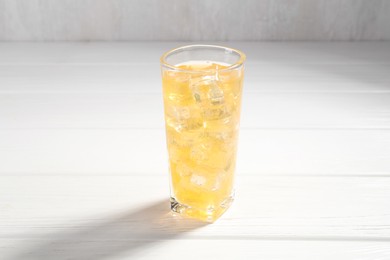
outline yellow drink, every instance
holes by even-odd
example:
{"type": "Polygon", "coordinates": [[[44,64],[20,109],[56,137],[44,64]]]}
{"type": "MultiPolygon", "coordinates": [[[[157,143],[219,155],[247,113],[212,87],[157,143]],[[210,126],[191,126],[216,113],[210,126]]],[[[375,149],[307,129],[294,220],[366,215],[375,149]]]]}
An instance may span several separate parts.
{"type": "Polygon", "coordinates": [[[243,66],[231,69],[231,65],[219,62],[197,61],[191,61],[175,65],[175,70],[162,70],[163,90],[166,130],[171,180],[171,207],[173,211],[195,218],[208,221],[214,221],[224,213],[231,203],[233,194],[233,183],[236,160],[237,144],[242,92],[243,66]]]}

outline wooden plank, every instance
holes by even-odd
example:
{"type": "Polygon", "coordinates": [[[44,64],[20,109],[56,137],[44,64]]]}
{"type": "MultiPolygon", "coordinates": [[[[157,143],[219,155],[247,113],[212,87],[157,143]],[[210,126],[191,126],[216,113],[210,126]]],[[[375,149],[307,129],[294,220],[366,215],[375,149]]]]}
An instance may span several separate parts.
{"type": "MultiPolygon", "coordinates": [[[[126,64],[79,64],[75,64],[9,65],[0,66],[0,93],[112,93],[161,93],[160,66],[157,59],[154,63],[126,64]]],[[[246,93],[259,92],[364,92],[389,92],[390,78],[390,65],[376,64],[282,64],[271,61],[263,64],[250,64],[246,65],[244,88],[246,93]]]]}
{"type": "Polygon", "coordinates": [[[237,198],[231,209],[214,225],[205,225],[185,220],[177,220],[168,214],[168,176],[158,59],[164,50],[174,47],[177,43],[66,43],[48,44],[0,43],[0,258],[15,260],[82,259],[169,259],[173,257],[191,259],[241,258],[256,259],[390,259],[390,157],[390,105],[389,84],[390,44],[384,43],[235,43],[228,44],[247,52],[248,57],[237,173],[237,198]]]}
{"type": "Polygon", "coordinates": [[[4,43],[0,43],[0,64],[11,65],[20,64],[18,65],[29,64],[31,65],[54,64],[134,64],[159,62],[160,58],[164,52],[176,47],[183,45],[187,43],[169,42],[118,42],[114,43],[94,42],[77,42],[37,43],[24,43],[20,42],[4,43]]]}
{"type": "Polygon", "coordinates": [[[372,241],[390,242],[390,206],[390,177],[364,177],[320,176],[310,177],[239,176],[237,180],[237,189],[236,200],[231,209],[219,220],[211,225],[203,225],[189,221],[181,221],[168,214],[168,177],[158,173],[156,175],[116,176],[0,176],[1,209],[0,222],[0,238],[5,239],[30,239],[54,241],[71,235],[82,240],[133,240],[174,239],[176,234],[180,234],[179,239],[254,240],[372,241]]]}
{"type": "Polygon", "coordinates": [[[161,93],[161,77],[160,66],[158,62],[151,64],[109,65],[61,65],[56,64],[50,65],[41,65],[37,66],[33,65],[8,65],[0,66],[0,93],[112,93],[118,92],[123,93],[161,93]]]}
{"type": "MultiPolygon", "coordinates": [[[[0,130],[0,175],[52,175],[59,176],[66,175],[148,175],[158,173],[166,176],[168,171],[167,156],[165,141],[165,133],[163,129],[30,129],[18,130],[0,130]]],[[[286,175],[313,175],[390,176],[390,132],[385,130],[312,130],[242,129],[240,134],[237,171],[237,175],[286,175]]]]}
{"type": "MultiPolygon", "coordinates": [[[[160,128],[164,127],[162,98],[161,94],[107,93],[29,93],[25,94],[0,94],[0,129],[25,128],[160,128]]],[[[390,128],[390,93],[303,93],[250,93],[244,94],[243,101],[242,128],[326,128],[330,129],[347,128],[390,128]]]]}
{"type": "Polygon", "coordinates": [[[178,238],[167,240],[156,239],[152,240],[136,240],[115,239],[119,235],[110,233],[106,240],[98,240],[86,239],[70,235],[62,238],[54,239],[50,237],[45,239],[26,239],[20,240],[0,239],[0,249],[4,258],[11,260],[27,259],[32,260],[48,260],[55,259],[59,260],[74,259],[93,259],[97,260],[104,259],[165,259],[180,258],[192,260],[204,259],[209,260],[221,258],[228,259],[273,259],[277,260],[290,259],[315,259],[322,260],[337,259],[352,260],[359,259],[363,260],[386,259],[390,257],[389,246],[388,242],[364,241],[336,241],[282,240],[255,240],[213,239],[193,239],[187,240],[178,238]]]}

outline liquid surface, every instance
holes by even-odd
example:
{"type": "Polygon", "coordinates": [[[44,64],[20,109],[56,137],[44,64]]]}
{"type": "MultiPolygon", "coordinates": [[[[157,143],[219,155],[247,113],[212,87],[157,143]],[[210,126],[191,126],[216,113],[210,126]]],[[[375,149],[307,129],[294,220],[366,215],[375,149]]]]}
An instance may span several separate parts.
{"type": "Polygon", "coordinates": [[[242,73],[241,69],[219,71],[229,65],[226,64],[195,61],[177,65],[178,68],[189,71],[175,71],[167,70],[163,72],[163,89],[168,150],[170,163],[171,187],[172,196],[179,207],[175,211],[200,219],[213,221],[219,217],[226,209],[231,201],[236,157],[239,120],[241,103],[242,73]]]}
{"type": "Polygon", "coordinates": [[[215,63],[217,62],[205,61],[192,61],[188,62],[185,62],[177,64],[175,67],[185,70],[196,71],[201,71],[216,70],[225,69],[232,65],[229,65],[231,64],[221,62],[215,63]]]}

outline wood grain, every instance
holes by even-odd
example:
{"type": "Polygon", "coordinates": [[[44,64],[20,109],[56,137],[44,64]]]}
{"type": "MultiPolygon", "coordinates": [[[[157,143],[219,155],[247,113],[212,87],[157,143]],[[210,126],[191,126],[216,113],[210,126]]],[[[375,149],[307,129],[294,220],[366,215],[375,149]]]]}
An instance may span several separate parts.
{"type": "Polygon", "coordinates": [[[390,258],[390,84],[390,45],[386,43],[257,43],[239,42],[226,44],[244,50],[248,56],[237,169],[237,196],[232,208],[214,224],[208,225],[169,216],[169,190],[159,66],[159,57],[163,51],[184,43],[170,42],[144,43],[36,43],[0,44],[0,260],[94,259],[170,259],[175,258],[198,259],[361,259],[366,260],[390,258]]]}
{"type": "MultiPolygon", "coordinates": [[[[64,175],[152,175],[158,172],[164,176],[168,171],[164,129],[76,129],[72,128],[42,129],[16,129],[0,130],[0,156],[2,160],[0,167],[0,175],[35,175],[39,176],[64,175]]],[[[237,173],[241,175],[281,175],[288,176],[305,175],[314,176],[318,175],[345,176],[390,176],[390,134],[388,130],[324,129],[242,129],[240,134],[237,173]]]]}
{"type": "MultiPolygon", "coordinates": [[[[152,93],[137,94],[131,93],[38,93],[12,93],[0,95],[0,116],[2,120],[0,124],[0,129],[15,128],[141,128],[163,128],[162,94],[152,93]]],[[[283,93],[244,93],[242,124],[242,128],[373,128],[390,128],[390,93],[315,93],[299,92],[293,93],[285,92],[283,93]]]]}
{"type": "MultiPolygon", "coordinates": [[[[188,237],[204,236],[217,237],[229,239],[230,236],[254,238],[280,237],[336,237],[367,238],[390,239],[387,235],[389,208],[381,207],[389,200],[389,179],[385,177],[358,177],[300,176],[291,178],[267,176],[238,176],[238,195],[233,209],[214,225],[191,232],[188,237]],[[255,204],[251,198],[256,198],[255,204]]],[[[120,222],[142,222],[142,214],[136,213],[145,211],[145,217],[153,218],[156,231],[172,232],[179,231],[183,227],[166,226],[171,222],[164,223],[164,219],[170,219],[170,215],[158,216],[148,216],[149,211],[157,211],[152,214],[167,213],[166,200],[161,201],[167,192],[166,182],[169,177],[159,173],[152,176],[144,175],[114,176],[49,176],[39,179],[35,176],[3,176],[1,183],[2,196],[10,207],[3,208],[2,218],[13,213],[14,219],[2,219],[1,238],[30,237],[22,223],[29,221],[32,226],[32,237],[51,234],[51,226],[63,229],[82,229],[85,221],[98,222],[113,215],[119,217],[127,211],[137,216],[117,220],[120,222]],[[139,196],[139,184],[152,191],[139,196]],[[51,210],[37,211],[37,205],[49,206],[51,210]],[[30,195],[22,192],[27,189],[33,189],[35,193],[30,195]],[[61,220],[66,217],[70,221],[61,225],[61,220]],[[117,189],[110,189],[113,185],[117,189]],[[131,199],[138,196],[138,200],[131,199]],[[99,204],[92,203],[99,200],[99,204]]]]}
{"type": "Polygon", "coordinates": [[[363,260],[374,256],[383,257],[388,256],[390,252],[388,246],[390,239],[388,231],[390,208],[386,206],[390,198],[390,179],[386,177],[295,177],[291,178],[279,177],[239,176],[237,198],[233,206],[224,217],[214,224],[205,226],[195,222],[179,220],[168,214],[168,200],[160,200],[167,195],[167,176],[159,173],[152,176],[139,175],[119,176],[63,176],[4,176],[0,178],[0,195],[4,204],[0,218],[0,241],[8,259],[126,259],[130,256],[149,259],[158,252],[161,258],[171,258],[171,251],[166,248],[176,248],[179,255],[184,255],[187,248],[199,248],[190,255],[210,259],[217,253],[231,257],[236,254],[250,257],[268,255],[276,260],[281,253],[275,251],[275,247],[281,246],[290,251],[291,257],[312,256],[320,246],[334,250],[334,257],[345,256],[349,259],[356,255],[356,249],[363,260]],[[258,246],[271,247],[262,251],[258,246]],[[145,190],[140,197],[140,185],[145,190]],[[303,246],[307,246],[307,251],[303,252],[303,246]],[[211,250],[210,255],[203,252],[211,250]],[[24,191],[33,191],[32,195],[24,191]]]}

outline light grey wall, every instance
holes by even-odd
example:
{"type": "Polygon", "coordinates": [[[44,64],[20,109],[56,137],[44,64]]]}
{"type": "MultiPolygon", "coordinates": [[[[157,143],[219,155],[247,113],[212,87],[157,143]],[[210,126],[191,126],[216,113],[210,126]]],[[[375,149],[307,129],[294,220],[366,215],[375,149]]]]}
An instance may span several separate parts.
{"type": "Polygon", "coordinates": [[[30,41],[53,40],[205,40],[211,41],[222,40],[390,40],[390,0],[0,0],[0,40],[26,40],[30,41]]]}

